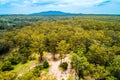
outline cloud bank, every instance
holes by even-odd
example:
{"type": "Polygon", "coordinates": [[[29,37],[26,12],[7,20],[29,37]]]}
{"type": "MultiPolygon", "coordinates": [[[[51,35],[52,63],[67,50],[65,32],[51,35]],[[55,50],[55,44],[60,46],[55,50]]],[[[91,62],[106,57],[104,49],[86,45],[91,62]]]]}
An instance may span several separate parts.
{"type": "Polygon", "coordinates": [[[0,0],[0,14],[11,13],[11,14],[13,13],[17,14],[16,13],[24,14],[22,13],[28,13],[37,12],[51,10],[62,11],[66,12],[79,13],[101,13],[99,14],[104,13],[102,14],[107,13],[118,13],[116,14],[120,13],[119,9],[120,5],[119,7],[120,0],[0,0]],[[110,10],[113,9],[113,11],[110,10]]]}

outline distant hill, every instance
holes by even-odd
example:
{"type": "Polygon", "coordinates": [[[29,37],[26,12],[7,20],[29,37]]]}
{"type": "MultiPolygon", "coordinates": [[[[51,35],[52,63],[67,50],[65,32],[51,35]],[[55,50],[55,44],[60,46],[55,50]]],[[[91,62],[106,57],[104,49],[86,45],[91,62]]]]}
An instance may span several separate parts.
{"type": "Polygon", "coordinates": [[[73,13],[69,13],[58,11],[45,11],[43,12],[33,13],[29,15],[71,15],[73,13]]]}

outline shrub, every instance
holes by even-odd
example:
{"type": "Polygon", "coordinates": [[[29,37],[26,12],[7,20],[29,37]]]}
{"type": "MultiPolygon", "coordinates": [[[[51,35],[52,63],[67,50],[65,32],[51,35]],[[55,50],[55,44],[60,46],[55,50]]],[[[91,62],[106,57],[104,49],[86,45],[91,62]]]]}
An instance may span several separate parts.
{"type": "Polygon", "coordinates": [[[28,58],[30,61],[33,60],[37,59],[33,56],[29,56],[28,58]]]}
{"type": "Polygon", "coordinates": [[[19,63],[20,61],[18,55],[19,57],[18,53],[12,53],[11,57],[10,55],[8,59],[10,61],[12,65],[15,65],[19,63]]]}
{"type": "Polygon", "coordinates": [[[60,64],[60,66],[63,70],[67,70],[68,67],[68,63],[66,62],[64,62],[60,64]]]}
{"type": "Polygon", "coordinates": [[[40,66],[36,66],[36,69],[41,70],[43,69],[43,65],[38,65],[40,66]]]}
{"type": "Polygon", "coordinates": [[[0,72],[0,80],[15,80],[17,75],[16,72],[7,71],[5,72],[0,72]]]}
{"type": "Polygon", "coordinates": [[[26,73],[19,77],[18,78],[17,80],[36,80],[36,76],[34,76],[32,71],[28,71],[30,72],[26,72],[26,73]]]}
{"type": "Polygon", "coordinates": [[[2,69],[2,71],[9,71],[14,69],[11,64],[11,62],[7,61],[3,64],[2,69]]]}
{"type": "Polygon", "coordinates": [[[27,57],[23,56],[21,56],[21,59],[20,57],[22,64],[28,63],[27,62],[27,57]]]}
{"type": "Polygon", "coordinates": [[[34,68],[33,73],[34,76],[40,77],[41,72],[42,71],[38,69],[40,68],[34,68]]]}
{"type": "Polygon", "coordinates": [[[43,64],[43,68],[48,68],[49,66],[49,65],[48,61],[44,61],[43,64]]]}
{"type": "Polygon", "coordinates": [[[0,39],[0,54],[2,54],[8,52],[10,48],[10,44],[8,43],[9,42],[4,39],[0,39]]]}

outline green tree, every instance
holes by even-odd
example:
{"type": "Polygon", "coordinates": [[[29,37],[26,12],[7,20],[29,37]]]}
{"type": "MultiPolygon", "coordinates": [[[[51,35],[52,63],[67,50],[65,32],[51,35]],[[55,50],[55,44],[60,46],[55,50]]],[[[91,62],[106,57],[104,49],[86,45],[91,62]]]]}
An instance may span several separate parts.
{"type": "Polygon", "coordinates": [[[88,71],[88,74],[86,74],[97,80],[103,80],[107,78],[110,74],[110,72],[103,66],[101,66],[97,64],[98,65],[90,64],[89,65],[89,66],[86,70],[87,73],[88,71]]]}
{"type": "Polygon", "coordinates": [[[43,59],[42,56],[43,58],[43,51],[47,50],[45,48],[45,35],[44,34],[40,34],[34,35],[33,33],[32,37],[32,41],[33,39],[31,46],[32,47],[31,51],[34,51],[39,53],[40,57],[40,61],[44,60],[43,59]]]}
{"type": "Polygon", "coordinates": [[[0,80],[15,80],[17,75],[16,76],[16,72],[11,72],[8,71],[4,72],[0,72],[0,80]]]}
{"type": "Polygon", "coordinates": [[[66,40],[61,40],[57,45],[56,49],[60,55],[61,61],[62,64],[62,60],[64,57],[69,51],[70,46],[69,43],[66,42],[66,40]]]}
{"type": "Polygon", "coordinates": [[[11,53],[8,58],[8,60],[12,63],[10,64],[15,65],[19,63],[20,62],[19,57],[20,56],[19,53],[11,53]]]}
{"type": "Polygon", "coordinates": [[[110,67],[111,67],[111,72],[113,76],[114,76],[119,80],[120,78],[119,74],[120,76],[120,55],[119,55],[115,57],[110,67]]]}
{"type": "Polygon", "coordinates": [[[53,58],[55,61],[56,58],[55,57],[56,51],[57,53],[56,49],[57,43],[59,40],[58,39],[59,37],[55,30],[53,30],[53,32],[52,30],[50,34],[48,34],[47,39],[48,37],[47,43],[48,51],[49,51],[53,54],[53,58]]]}
{"type": "Polygon", "coordinates": [[[72,53],[72,55],[71,62],[72,60],[71,64],[74,69],[75,69],[76,73],[79,78],[83,78],[84,76],[84,70],[89,66],[89,62],[88,62],[86,57],[84,56],[80,56],[75,53],[72,53]]]}
{"type": "Polygon", "coordinates": [[[96,64],[105,65],[106,64],[106,60],[107,62],[109,58],[107,51],[106,53],[106,47],[98,42],[96,42],[89,47],[90,49],[90,50],[87,56],[89,61],[92,63],[96,64]]]}

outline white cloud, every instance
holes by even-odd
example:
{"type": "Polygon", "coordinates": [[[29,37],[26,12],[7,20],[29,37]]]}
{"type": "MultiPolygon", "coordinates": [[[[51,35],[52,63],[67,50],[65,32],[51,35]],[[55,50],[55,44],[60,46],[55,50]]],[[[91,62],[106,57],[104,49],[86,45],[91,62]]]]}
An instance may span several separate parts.
{"type": "Polygon", "coordinates": [[[105,0],[61,0],[59,1],[62,5],[62,3],[70,4],[68,5],[72,4],[70,5],[81,6],[90,6],[101,3],[102,2],[107,1],[105,0]]]}
{"type": "MultiPolygon", "coordinates": [[[[102,12],[103,11],[107,11],[107,10],[111,11],[110,7],[111,8],[117,11],[118,11],[119,8],[116,8],[120,6],[119,3],[120,5],[120,0],[4,0],[0,0],[0,6],[4,5],[2,6],[4,7],[6,3],[9,3],[9,8],[7,9],[12,9],[10,10],[15,12],[13,13],[17,12],[15,13],[29,13],[43,11],[51,10],[55,10],[69,12],[73,12],[74,14],[74,12],[78,13],[76,12],[81,13],[79,12],[83,13],[87,13],[88,12],[93,13],[97,12],[96,13],[100,11],[102,12]],[[106,2],[107,1],[109,2],[109,4],[101,6],[96,6],[102,3],[106,2]],[[106,7],[103,7],[104,6],[106,7]],[[114,7],[115,6],[117,7],[114,7]]],[[[2,11],[6,8],[0,10],[2,10],[2,11]]]]}
{"type": "Polygon", "coordinates": [[[68,5],[77,6],[90,6],[98,4],[107,0],[0,0],[0,4],[13,3],[21,4],[22,7],[22,3],[24,5],[30,5],[31,3],[31,5],[35,3],[38,3],[43,4],[41,3],[45,4],[45,2],[47,6],[47,3],[51,3],[51,5],[63,5],[68,6],[66,5],[70,6],[68,5]]]}

